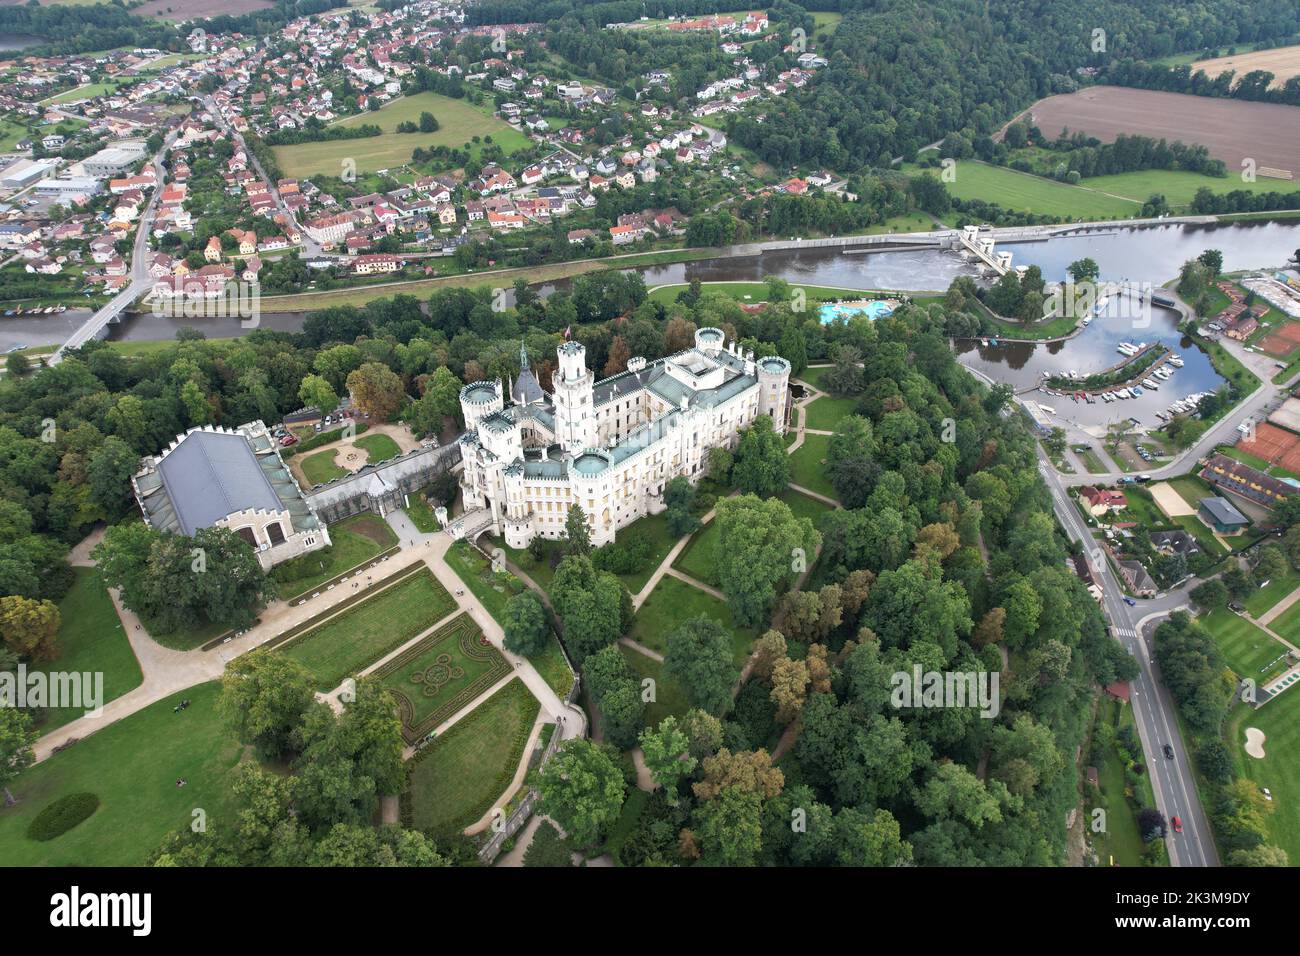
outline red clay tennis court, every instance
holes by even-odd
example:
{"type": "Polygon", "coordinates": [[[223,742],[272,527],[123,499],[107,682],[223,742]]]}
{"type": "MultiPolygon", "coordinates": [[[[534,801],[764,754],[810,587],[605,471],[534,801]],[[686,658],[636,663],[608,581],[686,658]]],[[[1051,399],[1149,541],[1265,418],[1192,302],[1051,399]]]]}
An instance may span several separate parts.
{"type": "Polygon", "coordinates": [[[1243,451],[1293,472],[1300,472],[1300,436],[1266,422],[1256,424],[1254,440],[1250,442],[1244,438],[1238,442],[1237,447],[1243,451]]]}
{"type": "Polygon", "coordinates": [[[1266,353],[1275,357],[1280,357],[1289,354],[1300,345],[1300,322],[1286,321],[1260,340],[1259,347],[1266,353]]]}

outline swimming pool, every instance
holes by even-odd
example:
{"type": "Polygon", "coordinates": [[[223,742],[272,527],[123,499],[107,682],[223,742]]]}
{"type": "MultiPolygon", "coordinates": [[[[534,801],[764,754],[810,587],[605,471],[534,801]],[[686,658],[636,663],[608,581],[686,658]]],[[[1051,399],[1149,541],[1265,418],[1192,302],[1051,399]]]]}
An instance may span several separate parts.
{"type": "Polygon", "coordinates": [[[822,304],[819,308],[819,319],[822,325],[828,324],[842,317],[848,318],[854,315],[863,314],[873,320],[891,315],[894,310],[886,300],[859,300],[861,301],[822,304]]]}

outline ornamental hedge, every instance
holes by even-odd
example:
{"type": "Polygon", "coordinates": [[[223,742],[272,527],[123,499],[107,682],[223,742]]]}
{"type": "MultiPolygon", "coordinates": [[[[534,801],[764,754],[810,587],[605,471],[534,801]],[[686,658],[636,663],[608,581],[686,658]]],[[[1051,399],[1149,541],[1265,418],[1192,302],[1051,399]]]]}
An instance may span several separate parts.
{"type": "Polygon", "coordinates": [[[99,806],[100,801],[97,794],[89,792],[78,792],[59,798],[41,810],[31,822],[26,835],[31,839],[43,842],[55,839],[75,827],[93,814],[99,806]]]}

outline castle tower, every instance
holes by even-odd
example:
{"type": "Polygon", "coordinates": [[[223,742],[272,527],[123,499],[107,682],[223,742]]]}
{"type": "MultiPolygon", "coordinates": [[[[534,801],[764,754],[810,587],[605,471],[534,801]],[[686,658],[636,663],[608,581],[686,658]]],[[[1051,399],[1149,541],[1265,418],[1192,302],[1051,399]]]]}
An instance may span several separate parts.
{"type": "Polygon", "coordinates": [[[461,389],[460,400],[466,429],[472,431],[481,419],[502,410],[504,403],[501,382],[498,380],[494,382],[481,381],[468,384],[461,389]]]}
{"type": "Polygon", "coordinates": [[[585,348],[580,343],[570,340],[559,346],[557,352],[559,366],[553,376],[553,397],[556,439],[569,453],[577,454],[597,444],[597,425],[593,403],[594,375],[585,365],[585,348]]]}
{"type": "Polygon", "coordinates": [[[759,399],[758,414],[768,416],[772,419],[775,431],[779,434],[783,434],[786,427],[786,413],[788,388],[791,365],[786,359],[776,356],[765,356],[756,363],[756,371],[759,387],[759,399]]]}

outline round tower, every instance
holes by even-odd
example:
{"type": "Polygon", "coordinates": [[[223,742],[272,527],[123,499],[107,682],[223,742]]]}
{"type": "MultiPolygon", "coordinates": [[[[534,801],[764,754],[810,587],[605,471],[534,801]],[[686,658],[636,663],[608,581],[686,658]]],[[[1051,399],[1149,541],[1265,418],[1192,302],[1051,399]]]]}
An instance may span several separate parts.
{"type": "Polygon", "coordinates": [[[464,386],[460,392],[460,401],[466,429],[471,431],[476,428],[480,420],[503,409],[504,403],[501,384],[499,380],[495,382],[479,381],[464,386]]]}
{"type": "Polygon", "coordinates": [[[695,348],[714,359],[719,354],[725,343],[725,334],[722,330],[715,327],[702,327],[695,332],[695,348]]]}
{"type": "Polygon", "coordinates": [[[777,434],[784,433],[786,424],[786,414],[789,379],[792,367],[787,360],[778,356],[766,356],[756,362],[756,372],[759,388],[759,399],[758,414],[770,416],[777,434]]]}

